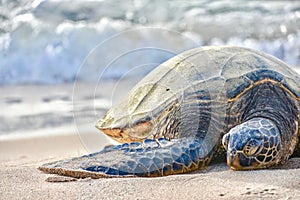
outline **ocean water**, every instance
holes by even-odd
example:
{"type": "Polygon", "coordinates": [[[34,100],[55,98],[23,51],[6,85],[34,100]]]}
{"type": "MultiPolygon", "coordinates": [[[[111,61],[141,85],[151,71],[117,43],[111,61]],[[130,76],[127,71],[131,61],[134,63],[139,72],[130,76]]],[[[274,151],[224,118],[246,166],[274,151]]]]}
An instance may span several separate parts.
{"type": "Polygon", "coordinates": [[[138,0],[125,1],[95,0],[91,1],[77,0],[29,0],[25,1],[15,0],[1,0],[0,5],[0,85],[23,84],[59,84],[76,80],[89,81],[97,81],[101,79],[118,79],[127,76],[142,76],[162,62],[180,52],[190,48],[205,45],[234,45],[250,47],[267,52],[283,60],[290,65],[294,67],[300,66],[300,1],[224,1],[212,0],[190,1],[138,0]]]}

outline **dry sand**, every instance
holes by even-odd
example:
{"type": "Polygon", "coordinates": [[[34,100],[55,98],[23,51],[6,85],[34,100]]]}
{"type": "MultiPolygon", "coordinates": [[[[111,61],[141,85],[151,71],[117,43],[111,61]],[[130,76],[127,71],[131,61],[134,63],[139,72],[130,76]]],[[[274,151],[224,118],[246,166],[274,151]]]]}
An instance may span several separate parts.
{"type": "Polygon", "coordinates": [[[97,179],[84,179],[72,182],[51,183],[44,180],[51,175],[42,173],[36,169],[40,164],[63,158],[81,155],[86,153],[77,135],[73,134],[64,135],[62,134],[54,137],[39,137],[28,139],[17,139],[1,141],[0,146],[1,147],[0,156],[1,160],[0,169],[1,182],[0,187],[0,199],[261,199],[300,199],[300,158],[293,159],[294,163],[289,167],[294,169],[260,170],[254,171],[232,171],[224,163],[208,167],[206,170],[197,172],[190,174],[169,176],[160,178],[127,178],[97,179]]]}

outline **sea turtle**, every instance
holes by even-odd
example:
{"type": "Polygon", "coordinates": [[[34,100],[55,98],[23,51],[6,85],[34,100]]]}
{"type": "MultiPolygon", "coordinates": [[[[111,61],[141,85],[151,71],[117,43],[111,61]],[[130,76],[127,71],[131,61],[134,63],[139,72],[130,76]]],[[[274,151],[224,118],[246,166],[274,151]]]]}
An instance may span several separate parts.
{"type": "Polygon", "coordinates": [[[157,67],[136,85],[132,90],[128,98],[109,110],[105,116],[97,123],[96,127],[123,144],[108,146],[101,151],[80,157],[49,163],[38,168],[45,172],[81,178],[88,177],[97,178],[102,177],[161,176],[188,172],[205,167],[210,161],[224,157],[231,168],[237,170],[266,168],[279,165],[287,161],[295,149],[299,148],[298,142],[300,133],[299,125],[300,119],[300,76],[280,60],[264,53],[246,48],[224,46],[226,47],[202,47],[189,50],[174,57],[157,67]]]}

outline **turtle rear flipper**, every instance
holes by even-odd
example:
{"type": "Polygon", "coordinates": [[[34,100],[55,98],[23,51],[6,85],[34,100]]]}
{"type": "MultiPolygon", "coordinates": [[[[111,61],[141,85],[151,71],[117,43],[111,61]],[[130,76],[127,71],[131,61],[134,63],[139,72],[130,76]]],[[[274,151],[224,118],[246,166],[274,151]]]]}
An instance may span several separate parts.
{"type": "Polygon", "coordinates": [[[73,159],[60,161],[46,164],[40,167],[39,170],[49,173],[70,176],[78,178],[85,178],[89,177],[93,178],[110,177],[143,176],[143,177],[160,176],[183,173],[195,170],[202,166],[206,165],[210,158],[209,154],[199,139],[190,137],[191,138],[182,138],[171,140],[162,139],[154,140],[146,140],[143,142],[137,142],[127,143],[120,145],[105,147],[102,151],[73,159]]]}

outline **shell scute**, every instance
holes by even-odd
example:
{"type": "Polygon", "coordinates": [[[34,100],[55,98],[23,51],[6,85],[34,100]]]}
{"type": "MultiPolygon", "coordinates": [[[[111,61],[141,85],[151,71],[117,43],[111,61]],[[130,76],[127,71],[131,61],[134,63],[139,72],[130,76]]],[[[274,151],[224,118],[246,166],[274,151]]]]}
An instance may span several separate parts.
{"type": "Polygon", "coordinates": [[[245,76],[241,76],[239,77],[233,78],[226,80],[226,85],[228,85],[227,90],[227,98],[233,98],[237,96],[237,95],[241,93],[247,88],[251,86],[252,82],[252,81],[245,76]]]}
{"type": "Polygon", "coordinates": [[[260,69],[246,75],[248,78],[254,82],[256,82],[260,81],[264,79],[270,79],[274,80],[278,82],[283,82],[284,80],[284,76],[281,74],[273,70],[267,69],[260,69]]]}

